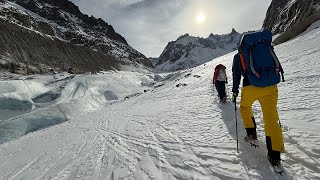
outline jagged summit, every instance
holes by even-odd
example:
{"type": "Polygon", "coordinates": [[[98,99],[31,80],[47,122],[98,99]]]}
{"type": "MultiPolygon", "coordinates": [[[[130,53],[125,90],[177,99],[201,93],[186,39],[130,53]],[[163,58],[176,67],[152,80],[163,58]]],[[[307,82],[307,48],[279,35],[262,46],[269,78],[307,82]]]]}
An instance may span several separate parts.
{"type": "Polygon", "coordinates": [[[238,32],[233,28],[232,27],[231,33],[225,34],[220,35],[222,34],[216,34],[210,33],[210,36],[209,34],[208,38],[211,37],[220,37],[226,35],[234,34],[238,34],[240,32],[238,32]]]}
{"type": "Polygon", "coordinates": [[[238,33],[233,27],[231,33],[238,33]]]}
{"type": "Polygon", "coordinates": [[[186,34],[182,35],[177,38],[177,40],[190,36],[187,32],[186,34]]]}
{"type": "Polygon", "coordinates": [[[237,48],[237,43],[241,36],[241,34],[232,29],[231,33],[227,34],[219,35],[211,33],[208,38],[197,37],[191,36],[188,34],[183,35],[177,38],[177,40],[169,42],[160,56],[155,62],[154,60],[157,69],[167,71],[172,71],[184,69],[193,67],[202,64],[211,60],[215,58],[223,55],[233,51],[237,48]]]}

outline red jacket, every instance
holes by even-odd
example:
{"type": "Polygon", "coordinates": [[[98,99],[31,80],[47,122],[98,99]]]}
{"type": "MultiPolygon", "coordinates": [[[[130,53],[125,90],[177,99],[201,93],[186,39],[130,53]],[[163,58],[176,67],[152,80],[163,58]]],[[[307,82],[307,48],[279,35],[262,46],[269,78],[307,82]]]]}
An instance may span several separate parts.
{"type": "MultiPolygon", "coordinates": [[[[225,70],[225,66],[221,64],[220,64],[216,66],[215,69],[213,77],[213,83],[216,79],[217,80],[218,75],[221,68],[224,68],[225,70]]],[[[226,74],[226,78],[227,80],[227,76],[226,74]]]]}

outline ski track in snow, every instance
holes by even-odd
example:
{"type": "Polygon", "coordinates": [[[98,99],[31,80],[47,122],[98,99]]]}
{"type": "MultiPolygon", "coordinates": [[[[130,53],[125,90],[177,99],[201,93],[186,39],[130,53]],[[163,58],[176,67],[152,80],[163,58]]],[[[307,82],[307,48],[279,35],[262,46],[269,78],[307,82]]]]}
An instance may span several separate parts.
{"type": "MultiPolygon", "coordinates": [[[[102,104],[87,87],[95,85],[81,81],[75,85],[75,91],[70,94],[71,100],[87,95],[93,99],[93,103],[89,101],[95,108],[100,102],[100,106],[84,113],[74,113],[69,121],[25,135],[17,139],[0,145],[0,179],[128,179],[320,179],[320,136],[317,132],[320,126],[319,114],[320,90],[319,58],[320,54],[319,42],[320,38],[320,30],[315,30],[303,36],[276,47],[276,51],[285,71],[286,82],[279,84],[279,114],[285,140],[286,153],[282,155],[285,172],[283,176],[274,173],[267,160],[262,114],[259,104],[254,104],[253,110],[257,121],[259,148],[254,148],[246,144],[243,140],[245,133],[238,110],[235,114],[233,103],[228,102],[224,104],[219,103],[216,92],[211,83],[212,73],[216,64],[221,63],[226,65],[230,78],[233,53],[226,55],[206,64],[181,72],[156,89],[108,104],[102,104]],[[236,151],[235,115],[238,119],[239,141],[239,154],[236,151]],[[179,83],[187,85],[176,87],[179,83]]],[[[227,88],[230,93],[232,84],[227,84],[227,88]]],[[[80,102],[88,101],[73,101],[72,106],[80,102]]],[[[96,81],[100,81],[97,75],[96,81]]]]}

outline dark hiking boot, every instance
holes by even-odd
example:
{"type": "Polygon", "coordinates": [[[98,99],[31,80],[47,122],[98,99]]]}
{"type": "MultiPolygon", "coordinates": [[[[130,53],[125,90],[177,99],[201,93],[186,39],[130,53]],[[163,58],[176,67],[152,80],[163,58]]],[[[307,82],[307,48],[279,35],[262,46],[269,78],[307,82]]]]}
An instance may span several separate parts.
{"type": "Polygon", "coordinates": [[[256,128],[246,128],[247,136],[251,138],[252,139],[257,139],[257,135],[256,128]]]}
{"type": "Polygon", "coordinates": [[[224,103],[226,103],[227,97],[224,97],[222,101],[224,103]]]}
{"type": "Polygon", "coordinates": [[[258,148],[259,147],[257,138],[252,135],[248,135],[244,137],[245,142],[247,142],[252,146],[256,148],[258,148]]]}
{"type": "Polygon", "coordinates": [[[252,135],[248,135],[244,137],[244,140],[247,141],[257,140],[256,136],[255,139],[252,135]]]}
{"type": "Polygon", "coordinates": [[[252,146],[256,148],[259,147],[258,144],[256,129],[257,128],[246,128],[247,136],[244,137],[244,140],[250,144],[252,146]]]}
{"type": "Polygon", "coordinates": [[[281,162],[280,153],[279,151],[268,150],[268,159],[271,165],[274,166],[280,166],[281,162]]]}

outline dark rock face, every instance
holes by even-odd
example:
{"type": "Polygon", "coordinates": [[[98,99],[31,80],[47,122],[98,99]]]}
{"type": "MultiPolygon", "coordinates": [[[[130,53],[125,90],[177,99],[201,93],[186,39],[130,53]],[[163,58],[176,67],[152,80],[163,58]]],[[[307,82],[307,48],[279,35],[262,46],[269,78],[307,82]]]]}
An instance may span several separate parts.
{"type": "Polygon", "coordinates": [[[320,4],[320,0],[273,0],[267,12],[266,17],[263,24],[263,28],[265,28],[271,30],[273,34],[280,34],[284,32],[288,29],[293,27],[303,21],[307,18],[311,16],[315,13],[320,10],[319,8],[320,4]]]}
{"type": "MultiPolygon", "coordinates": [[[[4,57],[7,53],[7,58],[13,59],[10,65],[5,69],[9,69],[14,73],[28,74],[31,73],[44,73],[56,68],[62,70],[67,71],[71,69],[75,72],[79,73],[84,72],[95,72],[101,70],[106,70],[119,69],[119,61],[112,56],[81,46],[79,46],[53,38],[44,36],[31,32],[27,29],[23,28],[0,19],[0,32],[1,36],[0,40],[0,44],[4,44],[0,48],[0,53],[5,52],[4,57]]],[[[6,67],[2,65],[4,69],[6,67]]]]}
{"type": "Polygon", "coordinates": [[[232,29],[231,33],[223,35],[218,35],[210,34],[208,38],[194,37],[187,34],[181,36],[175,41],[169,42],[160,56],[157,60],[153,60],[157,69],[167,71],[172,71],[184,69],[193,67],[202,64],[222,55],[226,54],[233,51],[237,49],[237,44],[241,36],[241,34],[232,29]]]}
{"type": "Polygon", "coordinates": [[[302,33],[315,22],[319,20],[320,20],[320,11],[318,11],[292,27],[288,29],[283,33],[273,40],[273,43],[276,45],[280,44],[289,40],[297,36],[302,33]]]}
{"type": "MultiPolygon", "coordinates": [[[[71,2],[67,0],[15,0],[14,2],[23,7],[49,20],[53,21],[61,26],[68,28],[72,31],[69,32],[75,33],[72,35],[74,36],[78,35],[73,31],[77,30],[77,25],[83,27],[84,31],[97,37],[102,37],[104,36],[122,43],[127,44],[126,40],[119,34],[114,31],[113,27],[105,22],[101,18],[97,19],[93,17],[90,17],[81,13],[78,7],[71,2]],[[75,23],[75,18],[77,19],[75,23]]],[[[65,34],[59,34],[62,36],[65,34]]]]}
{"type": "Polygon", "coordinates": [[[0,29],[0,43],[8,45],[4,47],[0,47],[0,60],[4,59],[17,64],[21,63],[25,66],[38,64],[42,64],[49,68],[59,68],[64,69],[72,67],[82,72],[115,69],[121,70],[121,67],[128,66],[140,67],[141,64],[147,67],[152,67],[152,65],[145,56],[131,47],[122,36],[114,31],[113,27],[99,18],[90,17],[81,13],[78,7],[68,0],[11,0],[11,2],[0,0],[0,6],[4,7],[0,9],[1,24],[0,29]],[[6,37],[12,32],[6,27],[10,27],[12,31],[16,33],[12,39],[6,37]],[[29,44],[23,43],[28,42],[29,44]]]}

